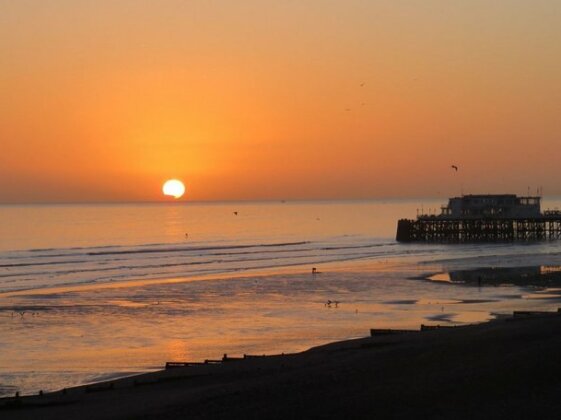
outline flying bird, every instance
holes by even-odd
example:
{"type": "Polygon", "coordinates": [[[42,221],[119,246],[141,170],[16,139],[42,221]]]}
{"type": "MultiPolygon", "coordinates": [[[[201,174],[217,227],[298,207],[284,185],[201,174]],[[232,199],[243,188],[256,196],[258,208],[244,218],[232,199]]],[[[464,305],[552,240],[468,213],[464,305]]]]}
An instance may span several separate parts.
{"type": "Polygon", "coordinates": [[[455,170],[457,172],[458,171],[458,167],[455,165],[451,165],[451,168],[455,170]]]}

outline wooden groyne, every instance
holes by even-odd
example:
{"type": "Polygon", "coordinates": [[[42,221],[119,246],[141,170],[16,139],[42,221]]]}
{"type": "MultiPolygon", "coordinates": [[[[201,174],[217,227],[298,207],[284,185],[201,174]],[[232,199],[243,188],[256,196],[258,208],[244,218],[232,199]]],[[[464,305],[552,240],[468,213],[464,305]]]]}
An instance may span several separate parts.
{"type": "Polygon", "coordinates": [[[533,241],[561,239],[561,215],[557,214],[531,218],[448,218],[437,216],[419,216],[416,220],[402,219],[398,221],[396,240],[400,242],[497,242],[520,241],[533,241]]]}
{"type": "Polygon", "coordinates": [[[200,366],[217,365],[230,362],[242,361],[248,359],[266,358],[267,357],[284,356],[285,353],[274,355],[259,355],[243,354],[243,357],[232,357],[227,354],[223,355],[222,359],[207,359],[202,362],[184,362],[180,361],[166,362],[165,369],[200,366]]]}
{"type": "Polygon", "coordinates": [[[381,336],[396,335],[412,333],[416,333],[420,331],[418,330],[414,330],[394,329],[371,329],[370,332],[371,337],[381,336]]]}

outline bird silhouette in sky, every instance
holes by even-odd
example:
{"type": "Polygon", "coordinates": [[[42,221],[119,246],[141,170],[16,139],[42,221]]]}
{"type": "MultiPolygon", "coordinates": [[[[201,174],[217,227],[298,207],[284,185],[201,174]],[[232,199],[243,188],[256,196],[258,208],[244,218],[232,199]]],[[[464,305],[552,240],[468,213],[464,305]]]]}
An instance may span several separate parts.
{"type": "Polygon", "coordinates": [[[458,171],[458,167],[455,165],[451,165],[451,168],[455,170],[457,172],[458,171]]]}

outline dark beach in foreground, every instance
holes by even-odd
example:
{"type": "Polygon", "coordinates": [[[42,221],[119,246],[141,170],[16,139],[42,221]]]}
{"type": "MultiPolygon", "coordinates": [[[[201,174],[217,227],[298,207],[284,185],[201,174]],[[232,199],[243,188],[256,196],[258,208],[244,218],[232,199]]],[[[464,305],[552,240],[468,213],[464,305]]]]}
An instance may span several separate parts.
{"type": "Polygon", "coordinates": [[[561,314],[503,319],[480,325],[359,339],[330,344],[297,354],[243,359],[220,364],[177,368],[45,395],[0,400],[0,417],[12,419],[40,419],[223,418],[546,418],[560,418],[561,411],[561,314]]]}

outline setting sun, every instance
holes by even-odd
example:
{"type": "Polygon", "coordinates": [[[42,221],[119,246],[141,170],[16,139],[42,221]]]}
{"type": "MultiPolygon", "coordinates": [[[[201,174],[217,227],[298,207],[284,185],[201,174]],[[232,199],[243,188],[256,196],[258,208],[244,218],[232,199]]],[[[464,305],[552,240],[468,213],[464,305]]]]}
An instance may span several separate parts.
{"type": "Polygon", "coordinates": [[[180,181],[175,179],[172,179],[165,182],[163,186],[163,194],[167,196],[171,196],[177,199],[181,197],[185,193],[185,188],[184,184],[180,181]]]}

